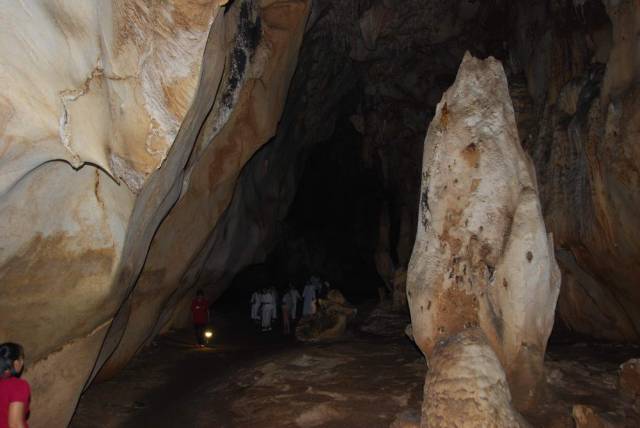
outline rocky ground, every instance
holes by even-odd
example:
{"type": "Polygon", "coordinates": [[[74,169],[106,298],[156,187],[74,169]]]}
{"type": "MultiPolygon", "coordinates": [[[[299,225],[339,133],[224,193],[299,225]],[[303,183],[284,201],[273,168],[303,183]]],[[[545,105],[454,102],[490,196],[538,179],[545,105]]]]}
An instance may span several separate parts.
{"type": "MultiPolygon", "coordinates": [[[[125,370],[112,380],[92,386],[83,396],[70,426],[74,428],[122,427],[369,427],[410,426],[418,420],[425,369],[424,360],[413,344],[403,336],[405,317],[389,315],[386,311],[361,309],[356,324],[344,340],[319,344],[301,344],[276,332],[265,335],[254,332],[251,326],[219,310],[214,321],[216,336],[210,348],[200,349],[192,347],[191,331],[177,331],[164,336],[139,354],[125,370]]],[[[590,406],[577,412],[590,415],[606,425],[577,425],[582,426],[638,426],[637,411],[618,391],[618,370],[620,363],[640,354],[640,348],[561,343],[550,346],[547,375],[550,400],[525,416],[536,427],[574,427],[573,406],[579,404],[590,406]]]]}
{"type": "Polygon", "coordinates": [[[320,344],[301,344],[276,332],[262,335],[240,320],[233,324],[227,314],[219,314],[214,321],[217,335],[209,349],[192,348],[190,331],[178,331],[162,337],[155,344],[144,351],[116,378],[91,387],[83,396],[71,424],[72,428],[153,426],[158,427],[316,427],[387,427],[398,417],[417,420],[425,371],[424,358],[401,331],[405,323],[396,321],[397,333],[394,338],[386,331],[387,337],[352,331],[343,340],[320,344]]]}
{"type": "Polygon", "coordinates": [[[579,342],[574,344],[558,343],[550,345],[545,364],[548,390],[547,399],[535,409],[526,414],[527,420],[535,426],[546,427],[640,427],[640,401],[635,401],[620,389],[620,377],[619,373],[621,364],[630,359],[640,355],[640,347],[634,346],[579,342]]]}

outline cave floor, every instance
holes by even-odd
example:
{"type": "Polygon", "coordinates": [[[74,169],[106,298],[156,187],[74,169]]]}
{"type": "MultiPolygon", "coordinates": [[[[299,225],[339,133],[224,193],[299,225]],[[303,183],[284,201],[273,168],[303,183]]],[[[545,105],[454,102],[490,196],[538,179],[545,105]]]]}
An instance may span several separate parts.
{"type": "MultiPolygon", "coordinates": [[[[191,330],[175,331],[161,337],[141,352],[124,370],[111,380],[91,386],[81,399],[70,426],[74,428],[120,427],[306,427],[413,427],[419,417],[423,381],[426,370],[423,357],[402,332],[407,319],[376,310],[365,322],[357,320],[356,327],[343,340],[320,344],[304,344],[277,332],[259,333],[247,322],[222,311],[216,312],[213,322],[216,335],[210,347],[202,349],[194,348],[191,330]]],[[[640,355],[640,348],[607,345],[565,344],[550,345],[547,361],[548,400],[524,416],[536,427],[573,427],[572,406],[577,403],[591,406],[600,417],[616,426],[640,426],[637,410],[621,398],[617,388],[618,365],[629,358],[640,355]]]]}
{"type": "Polygon", "coordinates": [[[350,332],[343,340],[321,344],[304,344],[277,331],[260,333],[244,320],[234,320],[227,312],[214,316],[213,325],[217,334],[209,348],[194,348],[191,330],[172,332],[159,338],[142,352],[115,378],[92,386],[82,397],[70,426],[74,428],[122,427],[388,427],[395,419],[418,420],[425,369],[424,360],[418,350],[402,333],[406,319],[397,319],[394,334],[374,335],[363,332],[350,332]]]}

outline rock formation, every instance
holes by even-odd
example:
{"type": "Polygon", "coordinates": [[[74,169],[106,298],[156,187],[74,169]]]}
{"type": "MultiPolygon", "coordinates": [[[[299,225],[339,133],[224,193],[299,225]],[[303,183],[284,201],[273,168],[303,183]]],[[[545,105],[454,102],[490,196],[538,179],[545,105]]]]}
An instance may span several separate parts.
{"type": "Polygon", "coordinates": [[[533,158],[538,176],[540,195],[546,223],[553,233],[556,247],[562,251],[558,258],[563,275],[563,286],[558,303],[559,318],[573,330],[602,339],[637,342],[640,338],[640,288],[636,286],[640,277],[640,224],[635,217],[640,208],[640,156],[637,143],[639,126],[638,84],[640,75],[636,35],[640,27],[640,6],[637,1],[592,1],[576,2],[520,2],[511,10],[514,29],[511,45],[512,88],[517,90],[521,78],[527,97],[516,108],[523,145],[533,158]]]}
{"type": "MultiPolygon", "coordinates": [[[[120,338],[117,349],[103,368],[103,375],[119,370],[135,353],[141,345],[171,319],[175,310],[189,304],[193,296],[191,292],[194,282],[190,266],[208,244],[219,220],[230,202],[240,171],[257,149],[274,135],[283,109],[289,82],[294,71],[309,5],[306,1],[291,1],[281,2],[271,0],[262,2],[247,2],[234,12],[238,21],[237,34],[232,31],[226,43],[234,42],[231,57],[246,58],[231,66],[228,73],[229,85],[221,95],[195,141],[194,152],[188,162],[185,183],[179,198],[159,227],[151,243],[144,267],[126,304],[118,313],[118,328],[110,331],[111,336],[120,338]]],[[[213,288],[212,292],[222,292],[213,288]]]]}
{"type": "Polygon", "coordinates": [[[298,339],[305,342],[315,342],[331,340],[342,337],[346,331],[348,323],[355,317],[357,310],[348,303],[340,291],[336,290],[331,290],[325,299],[318,299],[318,305],[317,312],[312,316],[304,318],[299,322],[296,328],[295,334],[298,339]]]}
{"type": "Polygon", "coordinates": [[[572,414],[576,428],[612,428],[622,426],[624,425],[625,421],[610,415],[599,413],[593,407],[585,405],[575,405],[572,410],[572,414]]]}
{"type": "Polygon", "coordinates": [[[427,357],[431,357],[437,344],[467,329],[476,328],[482,330],[505,370],[516,404],[524,408],[534,397],[542,376],[544,352],[554,319],[555,303],[559,292],[560,276],[554,256],[553,243],[545,228],[539,203],[534,168],[520,145],[506,79],[501,63],[492,58],[481,61],[467,54],[462,61],[455,83],[444,95],[427,133],[423,165],[423,178],[418,231],[408,273],[407,290],[415,341],[427,357]]]}
{"type": "Polygon", "coordinates": [[[216,0],[197,2],[182,1],[145,3],[136,1],[63,3],[13,2],[4,8],[1,28],[0,101],[0,195],[2,248],[0,254],[0,337],[25,344],[29,368],[26,374],[34,390],[32,426],[65,426],[84,385],[120,345],[109,367],[119,367],[154,332],[162,308],[170,314],[180,298],[181,277],[203,241],[203,228],[212,229],[228,202],[237,176],[249,156],[274,133],[293,70],[309,7],[308,1],[236,1],[223,8],[226,1],[216,0]],[[177,237],[177,241],[157,241],[166,234],[177,237]],[[151,282],[158,287],[150,292],[145,285],[151,282]]]}
{"type": "Polygon", "coordinates": [[[421,426],[442,428],[485,427],[501,428],[506,427],[528,427],[529,425],[512,406],[509,388],[502,366],[481,330],[477,329],[467,329],[440,342],[434,349],[430,362],[429,372],[424,387],[423,409],[421,426]]]}
{"type": "Polygon", "coordinates": [[[619,385],[621,392],[629,397],[633,401],[640,402],[640,359],[630,359],[620,366],[619,381],[619,385]]]}

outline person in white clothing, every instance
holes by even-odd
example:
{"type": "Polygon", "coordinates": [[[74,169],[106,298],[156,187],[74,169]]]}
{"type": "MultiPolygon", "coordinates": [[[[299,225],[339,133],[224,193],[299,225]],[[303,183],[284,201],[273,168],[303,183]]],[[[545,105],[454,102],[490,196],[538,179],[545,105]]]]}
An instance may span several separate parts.
{"type": "Polygon", "coordinates": [[[289,284],[289,290],[287,294],[290,296],[289,302],[290,302],[289,309],[290,307],[290,314],[291,320],[295,320],[297,316],[297,304],[299,300],[303,300],[300,294],[296,288],[291,284],[289,284]]]}
{"type": "Polygon", "coordinates": [[[261,295],[261,323],[262,331],[271,331],[271,324],[273,317],[274,305],[273,296],[270,291],[265,288],[261,295]]]}
{"type": "Polygon", "coordinates": [[[261,300],[260,293],[259,294],[257,290],[252,294],[251,299],[251,319],[257,324],[260,319],[259,309],[260,309],[261,300]]]}
{"type": "Polygon", "coordinates": [[[304,301],[303,308],[303,317],[308,316],[315,314],[316,310],[316,286],[311,283],[307,283],[303,291],[303,297],[304,301]]]}

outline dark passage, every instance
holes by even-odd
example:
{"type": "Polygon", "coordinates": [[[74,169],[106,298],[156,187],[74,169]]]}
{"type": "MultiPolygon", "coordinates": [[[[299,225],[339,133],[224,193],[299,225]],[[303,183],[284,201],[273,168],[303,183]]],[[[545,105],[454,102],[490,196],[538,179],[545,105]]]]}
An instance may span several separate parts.
{"type": "Polygon", "coordinates": [[[297,193],[282,227],[280,240],[266,262],[274,266],[279,283],[285,284],[290,281],[300,288],[311,275],[322,277],[341,290],[347,299],[355,303],[377,296],[377,287],[385,287],[375,268],[375,254],[378,237],[378,222],[385,199],[384,190],[374,165],[367,166],[362,158],[365,149],[361,135],[357,133],[349,121],[343,118],[337,123],[334,134],[330,140],[317,146],[309,155],[299,185],[297,193]]]}

